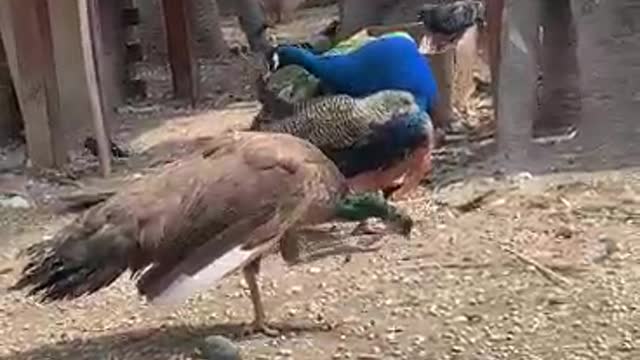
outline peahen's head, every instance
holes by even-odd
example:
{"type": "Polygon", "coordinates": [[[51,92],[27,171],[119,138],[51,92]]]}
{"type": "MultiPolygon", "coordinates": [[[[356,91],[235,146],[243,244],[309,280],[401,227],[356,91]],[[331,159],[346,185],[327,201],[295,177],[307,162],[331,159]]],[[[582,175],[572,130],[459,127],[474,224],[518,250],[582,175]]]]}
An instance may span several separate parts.
{"type": "Polygon", "coordinates": [[[370,218],[378,218],[384,222],[387,226],[395,232],[409,238],[414,223],[412,218],[402,210],[396,207],[390,203],[379,194],[375,193],[360,193],[358,194],[349,194],[345,196],[338,202],[335,215],[338,219],[349,221],[361,221],[370,218]]]}
{"type": "Polygon", "coordinates": [[[410,92],[399,90],[383,90],[361,99],[362,104],[368,107],[382,109],[396,115],[416,113],[420,110],[415,98],[410,92]]]}

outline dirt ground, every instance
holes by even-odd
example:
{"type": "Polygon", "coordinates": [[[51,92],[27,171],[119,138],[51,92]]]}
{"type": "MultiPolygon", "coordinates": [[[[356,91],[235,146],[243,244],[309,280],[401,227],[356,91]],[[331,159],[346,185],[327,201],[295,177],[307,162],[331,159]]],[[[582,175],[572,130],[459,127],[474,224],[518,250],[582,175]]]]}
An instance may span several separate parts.
{"type": "MultiPolygon", "coordinates": [[[[205,336],[219,334],[234,338],[246,359],[446,359],[479,360],[592,359],[640,359],[640,266],[640,172],[637,167],[635,107],[618,108],[616,127],[602,152],[594,140],[595,129],[589,130],[574,143],[544,146],[540,153],[555,153],[553,157],[541,156],[535,171],[504,176],[480,156],[491,111],[485,94],[476,94],[471,112],[463,116],[464,129],[451,144],[437,152],[435,174],[427,185],[402,204],[417,220],[417,229],[410,240],[390,237],[378,253],[356,255],[347,263],[341,256],[287,269],[278,257],[268,258],[262,269],[263,292],[268,317],[286,329],[281,337],[236,338],[238,325],[253,318],[247,287],[238,275],[231,276],[214,289],[197,296],[179,309],[152,308],[137,297],[134,287],[126,277],[93,296],[71,302],[39,305],[17,293],[0,293],[0,359],[198,359],[197,346],[205,336]],[[330,330],[324,329],[327,322],[335,326],[330,330]]],[[[217,82],[197,110],[186,110],[166,99],[166,69],[150,69],[146,76],[156,76],[155,97],[122,109],[116,138],[133,150],[132,158],[117,163],[114,178],[136,177],[196,148],[203,139],[229,127],[243,128],[257,109],[246,82],[217,82]]],[[[69,171],[76,179],[61,182],[59,177],[32,179],[18,171],[0,177],[0,192],[18,194],[38,204],[27,209],[0,208],[0,290],[15,281],[19,263],[13,259],[21,247],[50,236],[72,218],[53,214],[45,207],[57,194],[74,189],[77,184],[99,186],[105,182],[97,177],[95,159],[79,153],[69,171]]],[[[601,81],[599,92],[585,101],[596,116],[611,108],[611,97],[602,97],[602,92],[640,94],[640,84],[622,83],[619,88],[604,89],[601,81]]],[[[302,13],[294,24],[283,27],[283,32],[297,34],[326,20],[313,10],[302,13]]],[[[224,60],[227,67],[217,67],[211,78],[222,73],[241,75],[245,72],[237,62],[224,60]]]]}

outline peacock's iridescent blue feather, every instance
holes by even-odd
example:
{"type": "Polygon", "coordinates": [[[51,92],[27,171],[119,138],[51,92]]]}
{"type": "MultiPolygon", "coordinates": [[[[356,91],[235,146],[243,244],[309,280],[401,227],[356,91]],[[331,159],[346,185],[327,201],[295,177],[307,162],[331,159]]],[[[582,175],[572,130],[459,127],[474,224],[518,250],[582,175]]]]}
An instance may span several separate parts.
{"type": "Polygon", "coordinates": [[[385,169],[406,158],[410,153],[429,139],[429,132],[432,131],[429,117],[423,110],[414,113],[395,115],[388,121],[383,124],[371,124],[371,132],[357,143],[347,148],[327,153],[328,157],[332,159],[346,177],[351,177],[368,171],[385,169]]]}
{"type": "Polygon", "coordinates": [[[407,91],[414,95],[417,103],[423,111],[430,113],[437,99],[437,90],[436,81],[431,69],[429,61],[420,52],[417,44],[410,38],[403,36],[389,36],[379,38],[368,42],[357,49],[346,54],[332,55],[317,55],[307,50],[290,46],[280,46],[275,51],[277,55],[279,66],[298,65],[303,67],[317,78],[335,94],[344,94],[355,97],[364,97],[383,90],[402,90],[407,91]]]}

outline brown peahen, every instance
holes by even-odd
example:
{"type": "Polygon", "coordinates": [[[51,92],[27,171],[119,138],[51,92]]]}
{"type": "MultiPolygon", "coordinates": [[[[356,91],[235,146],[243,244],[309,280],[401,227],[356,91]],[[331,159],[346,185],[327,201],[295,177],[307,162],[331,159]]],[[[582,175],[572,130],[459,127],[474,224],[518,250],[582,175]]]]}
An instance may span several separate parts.
{"type": "Polygon", "coordinates": [[[205,151],[169,167],[159,174],[132,183],[112,196],[105,196],[56,234],[53,240],[37,243],[22,252],[29,259],[19,279],[11,289],[16,290],[27,288],[29,296],[37,296],[43,302],[77,298],[97,291],[109,285],[128,269],[136,279],[139,292],[153,303],[173,303],[184,300],[198,290],[211,286],[226,275],[242,268],[250,290],[255,316],[251,329],[273,334],[272,330],[267,326],[256,279],[261,258],[282,243],[281,252],[288,262],[296,262],[289,245],[295,245],[296,234],[306,226],[336,220],[357,221],[371,217],[381,218],[401,234],[408,235],[412,226],[412,219],[377,195],[369,194],[353,194],[348,191],[345,179],[332,162],[316,148],[304,140],[289,135],[251,132],[231,132],[214,139],[205,151]]]}

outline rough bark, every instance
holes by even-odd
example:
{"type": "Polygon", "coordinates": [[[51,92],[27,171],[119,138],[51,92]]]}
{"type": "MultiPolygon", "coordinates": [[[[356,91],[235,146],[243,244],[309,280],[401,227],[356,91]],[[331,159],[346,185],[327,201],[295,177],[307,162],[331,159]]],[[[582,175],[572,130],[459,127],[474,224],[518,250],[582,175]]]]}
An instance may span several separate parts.
{"type": "Polygon", "coordinates": [[[236,11],[241,28],[247,38],[248,43],[251,50],[257,52],[263,52],[269,49],[270,45],[264,31],[265,23],[265,14],[259,0],[236,0],[236,11]]]}
{"type": "Polygon", "coordinates": [[[499,65],[499,73],[497,115],[497,132],[500,155],[509,160],[506,164],[509,168],[523,164],[528,157],[529,153],[532,125],[537,113],[538,43],[538,30],[540,22],[539,2],[534,1],[506,0],[504,27],[502,31],[501,42],[501,61],[499,65]]]}
{"type": "Polygon", "coordinates": [[[221,20],[217,0],[195,0],[193,8],[194,12],[193,17],[194,21],[196,42],[198,43],[198,55],[202,57],[210,57],[223,54],[228,51],[228,46],[224,38],[221,26],[221,20]]]}
{"type": "Polygon", "coordinates": [[[570,0],[543,0],[541,9],[542,13],[541,19],[543,32],[539,66],[542,70],[542,88],[540,102],[540,113],[535,122],[534,131],[535,135],[551,135],[571,125],[577,125],[580,111],[579,70],[577,59],[577,38],[575,21],[571,8],[570,0]]]}
{"type": "MultiPolygon", "coordinates": [[[[227,44],[224,38],[221,28],[219,9],[216,0],[191,0],[193,3],[194,32],[196,36],[197,48],[197,56],[207,58],[226,52],[227,48],[227,44]]],[[[164,25],[161,0],[137,0],[136,5],[140,11],[141,21],[139,28],[140,37],[147,61],[158,63],[166,62],[167,57],[166,32],[164,25]]]]}

